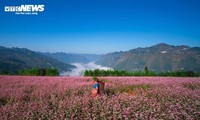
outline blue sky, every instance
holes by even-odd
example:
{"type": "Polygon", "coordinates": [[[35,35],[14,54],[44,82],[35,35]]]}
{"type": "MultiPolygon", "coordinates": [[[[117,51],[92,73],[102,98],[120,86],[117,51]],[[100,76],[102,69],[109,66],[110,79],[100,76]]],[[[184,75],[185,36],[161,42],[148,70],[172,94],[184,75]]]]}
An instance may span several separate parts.
{"type": "Polygon", "coordinates": [[[139,47],[146,47],[160,43],[165,43],[173,45],[188,45],[192,47],[196,46],[200,46],[200,0],[53,0],[49,1],[45,0],[0,0],[0,46],[28,48],[35,51],[48,52],[57,52],[80,53],[90,53],[103,54],[116,51],[124,51],[139,47]],[[45,10],[37,15],[17,15],[13,13],[8,13],[4,12],[4,6],[15,6],[22,5],[25,4],[45,4],[45,10]]]}

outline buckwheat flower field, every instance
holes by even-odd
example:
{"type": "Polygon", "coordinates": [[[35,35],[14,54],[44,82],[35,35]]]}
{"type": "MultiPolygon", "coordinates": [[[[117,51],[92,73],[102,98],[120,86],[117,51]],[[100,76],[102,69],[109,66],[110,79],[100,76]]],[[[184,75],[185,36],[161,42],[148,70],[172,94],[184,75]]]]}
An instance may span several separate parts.
{"type": "Polygon", "coordinates": [[[142,120],[153,119],[179,119],[200,120],[200,78],[157,77],[99,77],[99,79],[105,82],[105,95],[100,95],[96,98],[91,98],[91,91],[93,83],[92,81],[92,77],[43,77],[21,76],[0,76],[0,120],[11,120],[15,119],[20,120],[33,119],[50,120],[86,119],[86,120],[91,119],[122,119],[126,120],[131,119],[138,119],[142,120]]]}

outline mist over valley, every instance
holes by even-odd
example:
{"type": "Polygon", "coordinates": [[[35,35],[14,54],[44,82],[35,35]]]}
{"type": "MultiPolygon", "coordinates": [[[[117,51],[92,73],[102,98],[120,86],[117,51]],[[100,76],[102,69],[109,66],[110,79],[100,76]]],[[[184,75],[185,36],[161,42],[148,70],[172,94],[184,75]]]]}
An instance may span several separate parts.
{"type": "Polygon", "coordinates": [[[63,72],[59,75],[64,76],[82,76],[84,71],[87,70],[93,70],[97,69],[104,70],[109,70],[113,68],[107,67],[106,67],[99,65],[94,62],[91,62],[87,63],[72,63],[70,64],[75,66],[77,67],[70,70],[72,71],[63,72]]]}

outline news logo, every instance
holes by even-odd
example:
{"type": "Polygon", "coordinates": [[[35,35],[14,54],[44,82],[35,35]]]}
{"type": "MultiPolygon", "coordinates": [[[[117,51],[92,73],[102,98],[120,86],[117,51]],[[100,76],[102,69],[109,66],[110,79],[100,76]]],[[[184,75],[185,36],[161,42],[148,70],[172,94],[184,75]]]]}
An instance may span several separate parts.
{"type": "Polygon", "coordinates": [[[44,9],[45,5],[22,5],[20,6],[5,6],[5,12],[14,12],[16,14],[32,15],[38,15],[38,13],[42,12],[46,9],[45,8],[44,9]]]}

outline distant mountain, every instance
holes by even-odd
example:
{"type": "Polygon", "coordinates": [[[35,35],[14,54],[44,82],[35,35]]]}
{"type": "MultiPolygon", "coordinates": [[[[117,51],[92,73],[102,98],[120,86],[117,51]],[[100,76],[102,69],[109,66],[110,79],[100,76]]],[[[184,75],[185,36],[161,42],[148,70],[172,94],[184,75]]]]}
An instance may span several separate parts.
{"type": "Polygon", "coordinates": [[[200,71],[200,47],[192,47],[181,45],[183,46],[174,46],[163,43],[161,43],[150,47],[142,48],[138,48],[123,52],[117,52],[106,54],[102,56],[101,56],[100,60],[95,63],[100,64],[102,64],[100,65],[111,67],[115,69],[124,69],[133,71],[138,70],[144,70],[145,65],[146,66],[151,70],[158,72],[175,71],[179,70],[194,71],[200,71]]]}
{"type": "Polygon", "coordinates": [[[61,52],[58,52],[54,53],[42,53],[42,54],[47,56],[50,57],[51,57],[60,61],[67,63],[86,63],[93,62],[99,60],[99,55],[93,54],[81,54],[67,53],[61,52]]]}
{"type": "Polygon", "coordinates": [[[56,68],[60,70],[61,71],[70,71],[70,69],[75,68],[75,66],[68,64],[62,62],[54,59],[33,51],[23,48],[11,48],[1,47],[0,45],[0,73],[7,72],[15,74],[17,74],[18,70],[24,69],[37,68],[56,68]]]}

